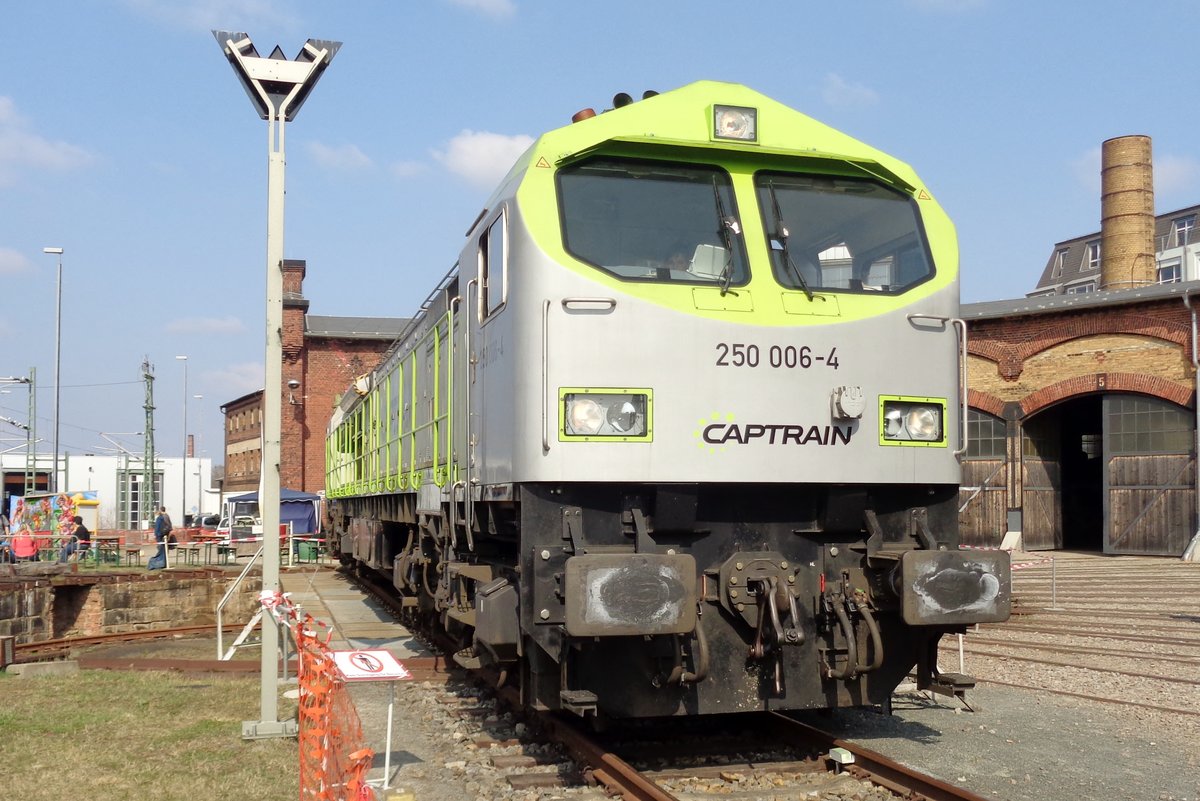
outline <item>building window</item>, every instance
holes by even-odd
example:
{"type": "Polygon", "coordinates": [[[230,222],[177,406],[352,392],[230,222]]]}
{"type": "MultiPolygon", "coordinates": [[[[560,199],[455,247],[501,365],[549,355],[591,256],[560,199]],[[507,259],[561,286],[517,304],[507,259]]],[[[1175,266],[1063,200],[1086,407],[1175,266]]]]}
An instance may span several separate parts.
{"type": "Polygon", "coordinates": [[[1114,396],[1110,402],[1108,415],[1109,437],[1109,446],[1111,454],[1154,453],[1189,453],[1192,447],[1194,434],[1194,418],[1189,411],[1162,399],[1130,395],[1126,396],[1114,396]]]}
{"type": "Polygon", "coordinates": [[[965,458],[982,460],[993,459],[1004,459],[1006,455],[1007,427],[1005,421],[992,415],[969,408],[967,421],[968,433],[968,449],[965,458]]]}
{"type": "Polygon", "coordinates": [[[1086,270],[1097,270],[1100,268],[1101,254],[1101,245],[1099,241],[1088,242],[1086,256],[1087,261],[1085,267],[1086,270]]]}
{"type": "Polygon", "coordinates": [[[1064,248],[1057,251],[1054,258],[1054,265],[1052,269],[1051,277],[1056,278],[1062,276],[1068,250],[1064,248]]]}
{"type": "Polygon", "coordinates": [[[1157,284],[1163,284],[1182,282],[1181,266],[1177,261],[1175,263],[1159,267],[1157,271],[1157,284]]]}
{"type": "Polygon", "coordinates": [[[1195,226],[1196,215],[1190,215],[1173,220],[1173,230],[1175,237],[1175,247],[1181,247],[1190,244],[1191,234],[1195,226]]]}
{"type": "Polygon", "coordinates": [[[1090,293],[1096,291],[1096,285],[1094,281],[1068,286],[1065,289],[1065,294],[1077,294],[1090,293]]]}

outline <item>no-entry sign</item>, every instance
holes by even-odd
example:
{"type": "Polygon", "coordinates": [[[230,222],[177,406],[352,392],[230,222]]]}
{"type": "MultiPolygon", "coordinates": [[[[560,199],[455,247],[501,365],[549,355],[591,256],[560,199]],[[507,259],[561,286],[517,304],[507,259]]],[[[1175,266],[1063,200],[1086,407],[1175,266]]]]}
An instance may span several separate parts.
{"type": "Polygon", "coordinates": [[[385,650],[345,650],[332,652],[335,663],[344,679],[348,681],[390,680],[411,679],[411,675],[391,653],[385,650]]]}

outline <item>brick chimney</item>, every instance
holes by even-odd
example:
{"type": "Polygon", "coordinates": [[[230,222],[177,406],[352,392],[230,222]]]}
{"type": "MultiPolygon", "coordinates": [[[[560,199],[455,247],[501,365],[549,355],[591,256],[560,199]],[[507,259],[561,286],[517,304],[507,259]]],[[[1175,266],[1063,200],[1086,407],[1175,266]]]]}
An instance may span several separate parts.
{"type": "Polygon", "coordinates": [[[303,297],[302,287],[306,272],[306,260],[284,260],[282,264],[283,282],[283,295],[282,299],[283,315],[282,347],[285,361],[293,360],[303,351],[306,313],[310,303],[303,297]]]}
{"type": "Polygon", "coordinates": [[[1154,208],[1151,142],[1149,136],[1131,135],[1105,140],[1102,145],[1101,290],[1117,290],[1152,285],[1157,281],[1154,236],[1154,208]]]}

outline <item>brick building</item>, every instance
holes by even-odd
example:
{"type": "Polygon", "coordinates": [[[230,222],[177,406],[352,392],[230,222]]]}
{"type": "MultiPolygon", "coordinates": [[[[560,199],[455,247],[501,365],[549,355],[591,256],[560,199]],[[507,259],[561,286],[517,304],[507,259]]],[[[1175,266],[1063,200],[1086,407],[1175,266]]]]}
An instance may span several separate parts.
{"type": "MultiPolygon", "coordinates": [[[[280,487],[311,492],[324,491],[324,434],[335,405],[354,378],[374,368],[409,321],[403,318],[338,317],[308,315],[309,302],[302,294],[307,262],[300,260],[284,260],[283,268],[282,394],[280,487]]],[[[233,400],[221,407],[225,420],[226,493],[257,490],[259,483],[263,390],[233,400]]]]}
{"type": "Polygon", "coordinates": [[[968,450],[964,458],[959,518],[965,543],[996,546],[1004,534],[1019,532],[1026,549],[1082,549],[1116,553],[1169,555],[1196,554],[1200,519],[1200,477],[1197,473],[1197,307],[1200,302],[1199,241],[1193,236],[1199,205],[1155,217],[1150,139],[1144,135],[1109,139],[1102,145],[1101,230],[1056,244],[1034,291],[1025,299],[967,305],[961,310],[968,329],[968,450]]]}
{"type": "Polygon", "coordinates": [[[1026,549],[1066,548],[1121,553],[1181,555],[1196,530],[1195,417],[1195,371],[1192,337],[1194,308],[1200,305],[1200,281],[1135,289],[964,305],[962,313],[968,325],[969,447],[963,465],[960,522],[965,543],[996,546],[1005,531],[1021,531],[1026,549]]]}

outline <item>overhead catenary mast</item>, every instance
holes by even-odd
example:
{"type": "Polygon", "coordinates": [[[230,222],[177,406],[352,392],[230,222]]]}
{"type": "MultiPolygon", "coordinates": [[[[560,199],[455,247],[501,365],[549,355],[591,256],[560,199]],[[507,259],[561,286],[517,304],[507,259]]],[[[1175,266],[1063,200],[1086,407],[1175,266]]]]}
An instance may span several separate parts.
{"type": "Polygon", "coordinates": [[[139,494],[139,514],[142,520],[152,520],[156,507],[156,498],[154,484],[154,418],[153,385],[154,378],[153,367],[147,357],[143,362],[142,367],[145,386],[145,396],[144,409],[145,413],[143,474],[141,490],[139,494]]]}

